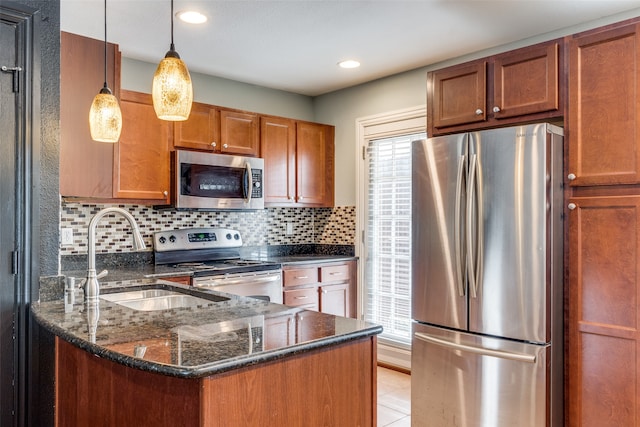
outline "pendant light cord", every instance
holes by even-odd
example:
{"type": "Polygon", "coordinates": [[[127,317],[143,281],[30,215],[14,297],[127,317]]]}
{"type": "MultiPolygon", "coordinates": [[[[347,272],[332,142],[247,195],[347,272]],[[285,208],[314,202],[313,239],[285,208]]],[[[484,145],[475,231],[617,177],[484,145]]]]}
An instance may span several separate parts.
{"type": "Polygon", "coordinates": [[[171,0],[171,41],[170,50],[175,50],[174,41],[174,4],[173,0],[171,0]]]}
{"type": "Polygon", "coordinates": [[[108,88],[107,79],[107,0],[104,0],[104,88],[108,88]]]}

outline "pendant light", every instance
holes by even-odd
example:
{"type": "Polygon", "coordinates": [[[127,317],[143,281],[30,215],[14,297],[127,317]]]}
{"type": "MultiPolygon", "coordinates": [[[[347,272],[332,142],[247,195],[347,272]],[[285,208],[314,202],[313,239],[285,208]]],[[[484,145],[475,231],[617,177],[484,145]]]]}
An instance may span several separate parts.
{"type": "Polygon", "coordinates": [[[118,142],[121,133],[122,125],[122,116],[118,101],[109,88],[107,82],[107,17],[106,0],[104,0],[104,86],[95,97],[90,108],[89,119],[91,138],[96,141],[114,143],[118,142]]]}
{"type": "Polygon", "coordinates": [[[158,66],[153,79],[152,94],[154,109],[158,118],[163,120],[174,121],[183,121],[188,119],[193,101],[193,93],[191,80],[189,72],[185,64],[175,50],[173,35],[173,21],[174,17],[173,6],[173,0],[171,0],[171,40],[170,49],[161,61],[158,66]]]}

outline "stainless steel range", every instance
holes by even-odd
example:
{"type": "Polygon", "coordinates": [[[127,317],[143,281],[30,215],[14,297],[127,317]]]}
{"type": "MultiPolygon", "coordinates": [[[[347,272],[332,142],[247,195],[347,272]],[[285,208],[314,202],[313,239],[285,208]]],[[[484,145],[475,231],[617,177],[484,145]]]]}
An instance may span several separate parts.
{"type": "Polygon", "coordinates": [[[156,265],[167,265],[193,273],[191,285],[199,287],[204,287],[232,294],[263,299],[278,303],[283,303],[281,264],[242,259],[240,253],[243,239],[237,230],[221,228],[189,228],[185,229],[158,232],[154,234],[154,261],[156,265]]]}

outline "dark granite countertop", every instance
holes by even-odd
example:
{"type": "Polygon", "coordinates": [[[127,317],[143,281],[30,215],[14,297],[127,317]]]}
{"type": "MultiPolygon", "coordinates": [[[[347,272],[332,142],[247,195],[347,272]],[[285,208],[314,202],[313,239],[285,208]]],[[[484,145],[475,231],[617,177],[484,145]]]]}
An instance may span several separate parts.
{"type": "Polygon", "coordinates": [[[89,308],[81,301],[82,293],[77,297],[81,300],[70,305],[63,300],[34,303],[31,308],[37,322],[49,331],[74,345],[100,357],[134,368],[166,375],[187,378],[199,378],[377,334],[382,333],[382,327],[359,320],[335,316],[208,290],[197,289],[158,279],[140,279],[101,283],[101,295],[116,292],[156,286],[210,299],[196,306],[153,311],[140,311],[101,299],[97,309],[89,308]],[[283,322],[297,322],[304,333],[291,334],[290,329],[281,327],[283,322]],[[89,323],[97,324],[94,340],[89,333],[89,323]]]}

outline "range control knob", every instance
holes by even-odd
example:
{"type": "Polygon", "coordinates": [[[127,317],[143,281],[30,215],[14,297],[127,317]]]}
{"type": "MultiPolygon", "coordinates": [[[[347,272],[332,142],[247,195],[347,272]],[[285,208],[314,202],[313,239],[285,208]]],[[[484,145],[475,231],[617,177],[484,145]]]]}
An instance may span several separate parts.
{"type": "Polygon", "coordinates": [[[166,242],[166,238],[163,236],[158,239],[161,244],[167,243],[166,242]]]}
{"type": "Polygon", "coordinates": [[[236,233],[235,235],[234,233],[234,238],[235,240],[239,240],[240,238],[240,237],[238,233],[236,233]]]}
{"type": "Polygon", "coordinates": [[[176,237],[173,235],[172,234],[169,238],[169,240],[172,244],[173,243],[176,241],[176,237]]]}
{"type": "Polygon", "coordinates": [[[261,183],[258,181],[257,181],[254,183],[254,187],[259,188],[261,187],[261,183]]]}
{"type": "Polygon", "coordinates": [[[231,233],[227,233],[226,235],[226,239],[229,240],[233,239],[232,238],[232,237],[231,233]]]}

